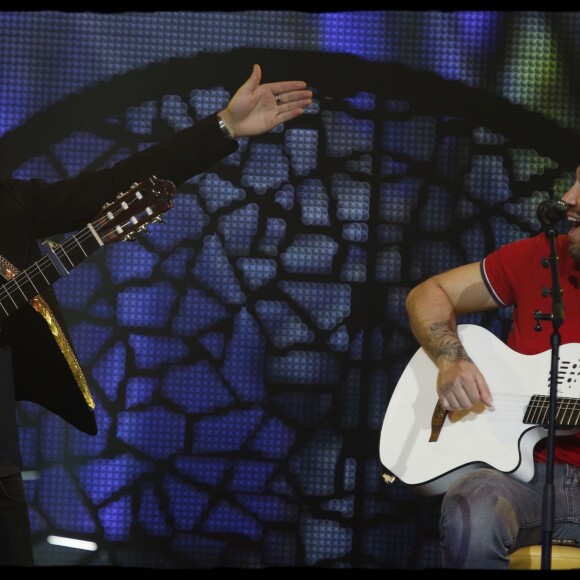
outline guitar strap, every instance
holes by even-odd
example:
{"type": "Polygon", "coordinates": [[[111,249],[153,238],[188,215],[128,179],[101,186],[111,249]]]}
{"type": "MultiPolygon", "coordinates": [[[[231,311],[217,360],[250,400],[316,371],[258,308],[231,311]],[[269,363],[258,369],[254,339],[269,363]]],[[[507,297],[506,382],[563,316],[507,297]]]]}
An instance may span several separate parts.
{"type": "MultiPolygon", "coordinates": [[[[95,409],[95,404],[90,393],[88,385],[82,369],[72,348],[65,334],[56,317],[47,303],[39,293],[29,301],[32,306],[45,320],[74,377],[79,388],[86,402],[90,409],[95,409]]],[[[6,259],[0,254],[0,273],[7,281],[19,274],[19,270],[15,267],[6,259]]]]}

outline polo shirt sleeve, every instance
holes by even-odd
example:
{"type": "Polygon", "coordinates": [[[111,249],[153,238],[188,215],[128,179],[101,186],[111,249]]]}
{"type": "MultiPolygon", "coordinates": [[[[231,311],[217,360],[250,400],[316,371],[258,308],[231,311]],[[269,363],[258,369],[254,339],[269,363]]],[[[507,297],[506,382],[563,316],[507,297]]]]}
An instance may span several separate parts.
{"type": "Polygon", "coordinates": [[[499,306],[507,306],[517,304],[517,286],[526,275],[526,266],[529,262],[532,240],[528,238],[506,244],[490,254],[481,262],[481,272],[484,282],[493,298],[499,306]]]}

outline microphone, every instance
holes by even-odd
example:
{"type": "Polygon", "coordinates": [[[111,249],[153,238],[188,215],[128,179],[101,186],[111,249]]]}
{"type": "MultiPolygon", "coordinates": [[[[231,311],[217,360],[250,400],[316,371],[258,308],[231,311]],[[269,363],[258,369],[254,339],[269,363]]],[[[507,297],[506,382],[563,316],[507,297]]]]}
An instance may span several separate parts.
{"type": "Polygon", "coordinates": [[[568,207],[566,203],[558,200],[547,200],[540,203],[536,212],[537,218],[541,224],[548,226],[553,225],[566,217],[568,207]]]}

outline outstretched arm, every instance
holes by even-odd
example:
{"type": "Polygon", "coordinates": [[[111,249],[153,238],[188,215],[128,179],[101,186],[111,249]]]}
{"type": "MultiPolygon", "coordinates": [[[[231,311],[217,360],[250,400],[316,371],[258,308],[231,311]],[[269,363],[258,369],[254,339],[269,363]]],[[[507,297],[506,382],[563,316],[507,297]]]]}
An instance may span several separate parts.
{"type": "Polygon", "coordinates": [[[261,67],[255,63],[251,76],[236,92],[224,110],[220,114],[230,133],[234,138],[255,136],[265,133],[282,123],[289,121],[303,114],[305,109],[312,101],[312,92],[307,89],[305,81],[284,81],[265,84],[260,85],[261,75],[261,67]]]}
{"type": "Polygon", "coordinates": [[[493,406],[491,393],[485,379],[464,348],[457,334],[456,327],[457,316],[473,312],[499,308],[487,289],[481,275],[479,262],[456,268],[428,279],[411,290],[407,298],[407,309],[412,330],[419,343],[434,361],[439,370],[437,388],[440,402],[446,410],[469,409],[480,401],[489,407],[493,406]]]}

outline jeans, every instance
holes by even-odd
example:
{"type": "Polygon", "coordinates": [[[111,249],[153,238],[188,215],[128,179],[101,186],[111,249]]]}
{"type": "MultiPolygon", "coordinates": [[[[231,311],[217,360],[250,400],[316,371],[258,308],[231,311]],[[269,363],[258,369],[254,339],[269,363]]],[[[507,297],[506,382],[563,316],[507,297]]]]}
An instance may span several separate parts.
{"type": "MultiPolygon", "coordinates": [[[[509,561],[508,555],[520,547],[542,543],[543,535],[542,507],[543,503],[546,465],[535,463],[535,475],[529,483],[523,483],[497,470],[485,468],[477,469],[463,476],[452,484],[443,498],[440,521],[442,563],[444,568],[483,569],[507,569],[509,561]]],[[[554,496],[552,531],[552,540],[575,540],[580,546],[580,468],[558,463],[554,468],[553,486],[554,496]]]]}
{"type": "Polygon", "coordinates": [[[22,478],[20,473],[0,478],[0,566],[34,566],[30,523],[22,478]]]}

